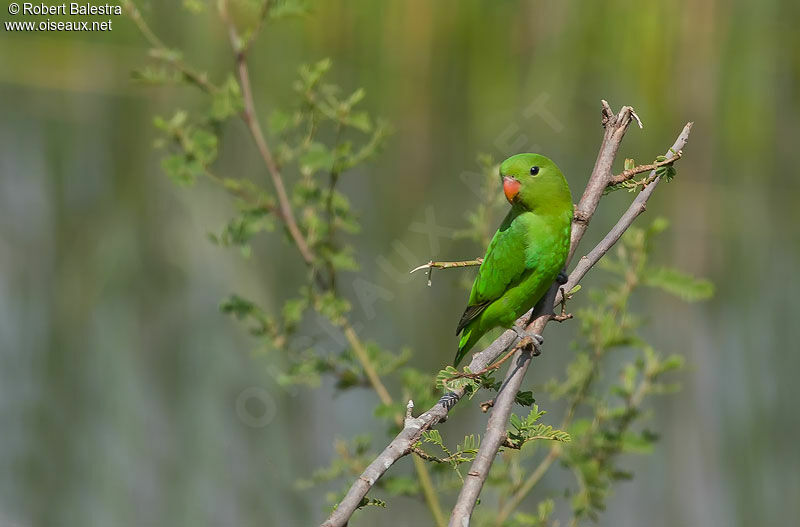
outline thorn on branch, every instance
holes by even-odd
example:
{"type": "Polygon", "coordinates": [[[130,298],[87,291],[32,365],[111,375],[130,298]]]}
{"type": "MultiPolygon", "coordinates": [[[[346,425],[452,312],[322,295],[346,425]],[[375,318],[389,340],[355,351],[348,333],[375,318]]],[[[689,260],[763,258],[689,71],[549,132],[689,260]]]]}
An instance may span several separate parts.
{"type": "Polygon", "coordinates": [[[438,262],[432,260],[411,270],[409,274],[413,273],[420,270],[427,269],[428,280],[426,284],[430,287],[432,284],[432,272],[434,268],[439,269],[446,269],[481,265],[483,261],[483,258],[479,257],[471,260],[457,261],[446,261],[438,262]]]}
{"type": "Polygon", "coordinates": [[[640,118],[636,112],[632,107],[629,107],[630,111],[630,113],[633,118],[637,123],[640,129],[643,129],[643,124],[640,118]]]}

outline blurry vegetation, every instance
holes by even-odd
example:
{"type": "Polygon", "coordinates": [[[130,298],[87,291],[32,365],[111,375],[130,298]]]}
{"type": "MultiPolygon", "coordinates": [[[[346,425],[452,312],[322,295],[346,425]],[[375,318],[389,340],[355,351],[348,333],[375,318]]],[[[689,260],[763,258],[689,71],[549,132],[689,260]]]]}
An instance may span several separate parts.
{"type": "MultiPolygon", "coordinates": [[[[307,263],[306,280],[295,285],[296,295],[282,300],[282,310],[270,311],[240,293],[223,300],[221,310],[239,319],[269,353],[257,358],[279,368],[281,384],[318,387],[323,376],[333,376],[338,391],[367,386],[375,390],[380,400],[373,413],[386,422],[386,434],[373,443],[367,435],[335,440],[335,455],[329,464],[304,477],[298,473],[297,489],[308,489],[324,481],[341,481],[341,491],[328,494],[331,507],[374,456],[374,450],[399,429],[406,401],[411,397],[419,408],[429,408],[454,383],[467,386],[471,395],[496,391],[501,383],[491,373],[477,379],[451,377],[457,372],[451,366],[435,375],[412,366],[412,351],[360,340],[351,320],[351,301],[336,288],[339,274],[358,272],[359,266],[351,238],[359,233],[359,217],[338,185],[353,168],[370,161],[385,143],[390,128],[359,107],[366,94],[360,87],[341,88],[327,81],[331,60],[298,67],[298,79],[281,81],[294,90],[296,105],[270,112],[267,142],[277,170],[288,184],[291,209],[313,259],[307,263]],[[343,352],[330,352],[309,328],[322,320],[340,330],[349,344],[343,352]],[[396,396],[390,396],[385,384],[400,387],[396,396]]],[[[544,394],[560,411],[560,418],[540,410],[533,392],[519,392],[516,402],[532,409],[522,416],[512,415],[507,443],[490,476],[481,505],[476,510],[475,525],[545,526],[559,524],[553,518],[559,499],[537,496],[533,489],[556,461],[575,477],[563,494],[572,510],[570,524],[598,518],[617,481],[631,479],[619,456],[624,453],[648,453],[657,438],[647,407],[650,396],[671,393],[678,388],[672,373],[684,365],[680,355],[663,355],[641,337],[639,330],[650,320],[630,310],[630,299],[641,286],[656,288],[689,301],[706,300],[712,293],[711,283],[650,261],[656,236],[667,228],[667,220],[657,219],[648,228],[630,228],[615,251],[600,262],[610,277],[605,287],[580,295],[576,319],[581,328],[563,375],[549,382],[544,394]]],[[[162,166],[167,175],[182,187],[204,182],[215,185],[235,202],[237,213],[209,237],[215,244],[236,249],[249,258],[254,238],[278,232],[290,247],[296,245],[275,190],[248,178],[215,172],[221,135],[232,118],[259,119],[259,115],[247,116],[241,73],[233,72],[216,80],[186,64],[179,50],[170,49],[152,33],[133,3],[125,1],[126,10],[150,42],[154,65],[136,73],[135,79],[153,84],[182,83],[193,85],[208,95],[205,107],[177,108],[171,115],[154,118],[161,136],[156,145],[164,152],[162,166]]],[[[415,448],[417,477],[389,472],[362,504],[383,507],[396,496],[413,496],[425,501],[431,512],[431,522],[443,525],[446,503],[459,488],[462,464],[472,461],[481,439],[472,433],[451,448],[438,430],[426,431],[415,448]]],[[[281,18],[305,13],[304,4],[297,1],[265,2],[243,1],[219,3],[231,28],[234,52],[245,54],[263,26],[281,18]]],[[[490,156],[479,156],[484,176],[481,194],[487,198],[466,213],[466,226],[458,235],[474,242],[475,252],[481,254],[494,229],[492,219],[504,205],[496,186],[497,166],[490,156]]],[[[634,193],[648,183],[645,179],[619,185],[634,193]]],[[[199,12],[207,8],[205,2],[185,1],[188,11],[199,12]]],[[[675,175],[673,166],[658,168],[669,180],[675,175]]]]}

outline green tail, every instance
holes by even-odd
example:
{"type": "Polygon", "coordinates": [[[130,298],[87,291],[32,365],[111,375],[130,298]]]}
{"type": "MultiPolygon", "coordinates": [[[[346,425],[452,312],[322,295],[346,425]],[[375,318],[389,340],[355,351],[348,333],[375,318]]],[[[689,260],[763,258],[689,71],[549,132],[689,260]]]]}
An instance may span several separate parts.
{"type": "Polygon", "coordinates": [[[474,340],[472,337],[475,329],[471,327],[465,327],[462,333],[455,359],[454,360],[453,367],[458,367],[458,365],[466,354],[477,342],[480,338],[480,335],[476,334],[474,340]]]}

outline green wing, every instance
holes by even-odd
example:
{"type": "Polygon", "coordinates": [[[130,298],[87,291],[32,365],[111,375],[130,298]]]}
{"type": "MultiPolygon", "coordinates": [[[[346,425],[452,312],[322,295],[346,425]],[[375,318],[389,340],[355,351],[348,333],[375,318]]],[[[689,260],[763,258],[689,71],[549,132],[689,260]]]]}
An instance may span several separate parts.
{"type": "Polygon", "coordinates": [[[498,299],[510,288],[523,279],[526,274],[530,270],[526,264],[526,241],[522,232],[514,228],[509,214],[491,241],[472,288],[467,306],[459,322],[456,333],[460,333],[468,323],[478,316],[494,301],[498,299]]]}

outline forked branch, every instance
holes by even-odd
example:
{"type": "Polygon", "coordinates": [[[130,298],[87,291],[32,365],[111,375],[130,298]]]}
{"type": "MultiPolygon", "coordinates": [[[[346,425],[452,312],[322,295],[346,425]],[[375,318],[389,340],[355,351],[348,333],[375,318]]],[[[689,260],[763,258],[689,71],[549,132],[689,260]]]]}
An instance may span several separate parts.
{"type": "MultiPolygon", "coordinates": [[[[450,526],[467,525],[482,488],[499,449],[505,440],[507,425],[516,394],[520,387],[531,360],[531,354],[524,349],[517,354],[517,359],[509,369],[503,384],[496,398],[479,451],[467,475],[450,519],[450,526]]],[[[527,329],[532,332],[541,334],[549,320],[553,318],[552,307],[559,303],[563,295],[562,291],[570,291],[586,273],[620,238],[633,222],[646,209],[646,203],[661,178],[653,173],[653,181],[636,198],[613,228],[587,256],[583,257],[562,288],[554,283],[544,303],[540,302],[534,309],[537,314],[527,329]]],[[[666,155],[670,157],[681,150],[688,139],[692,123],[687,123],[675,143],[666,155]]],[[[610,178],[610,163],[608,172],[596,175],[606,181],[610,178]]],[[[595,195],[587,197],[586,192],[583,199],[595,199],[595,195]]],[[[573,237],[573,244],[580,240],[573,237]]]]}
{"type": "MultiPolygon", "coordinates": [[[[411,453],[424,431],[430,429],[443,420],[464,395],[464,388],[447,393],[431,408],[416,418],[408,414],[403,429],[368,466],[350,488],[346,495],[322,526],[327,527],[344,526],[377,480],[400,458],[411,453]]],[[[450,524],[460,527],[467,524],[483,484],[498,450],[506,441],[506,428],[512,404],[532,355],[525,349],[515,352],[517,356],[495,401],[485,436],[450,519],[450,524]]],[[[605,128],[604,138],[589,182],[575,211],[570,250],[570,259],[574,253],[611,177],[611,168],[622,138],[630,123],[634,120],[642,126],[632,107],[623,107],[618,114],[614,113],[606,101],[602,101],[602,122],[605,128]]],[[[655,176],[653,183],[640,193],[615,226],[592,251],[582,258],[561,289],[555,283],[544,299],[533,309],[518,319],[517,324],[540,334],[553,315],[553,308],[561,301],[562,291],[571,291],[595,263],[608,251],[643,210],[659,179],[655,176]]],[[[484,370],[506,351],[514,342],[517,334],[509,329],[482,351],[474,354],[468,368],[474,372],[484,370]]],[[[683,130],[670,151],[679,152],[686,143],[691,127],[690,122],[683,130]]],[[[420,268],[437,268],[432,262],[420,268]]]]}

